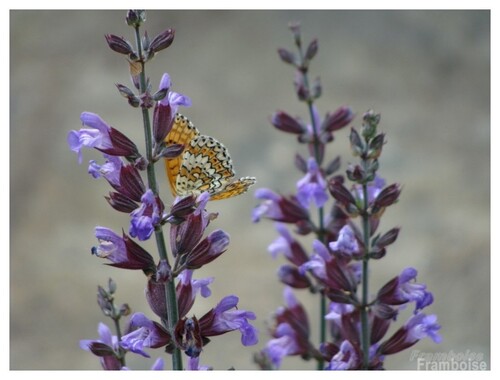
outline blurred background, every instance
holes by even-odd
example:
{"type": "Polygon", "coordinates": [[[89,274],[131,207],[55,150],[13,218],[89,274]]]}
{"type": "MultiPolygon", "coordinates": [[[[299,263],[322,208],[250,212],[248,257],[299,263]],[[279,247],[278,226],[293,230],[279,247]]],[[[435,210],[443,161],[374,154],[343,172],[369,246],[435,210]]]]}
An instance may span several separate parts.
{"type": "MultiPolygon", "coordinates": [[[[228,294],[238,294],[240,308],[255,311],[261,340],[257,346],[244,348],[237,332],[214,338],[202,355],[201,363],[219,368],[256,369],[251,356],[265,344],[271,315],[282,302],[282,289],[275,272],[284,261],[271,259],[266,247],[277,237],[271,222],[251,223],[255,187],[266,187],[291,194],[300,175],[293,167],[295,152],[306,153],[293,136],[278,132],[267,121],[277,108],[307,119],[307,108],[296,100],[293,89],[294,70],[278,60],[277,47],[294,48],[287,22],[300,19],[305,41],[318,37],[320,50],[311,67],[311,77],[320,76],[324,92],[317,104],[321,114],[349,104],[358,114],[352,125],[360,126],[362,113],[371,108],[382,114],[381,128],[387,140],[381,160],[380,174],[390,183],[399,181],[404,187],[399,203],[386,211],[380,231],[401,225],[401,235],[383,260],[372,264],[372,292],[409,265],[419,269],[418,281],[426,283],[436,299],[427,312],[438,314],[443,342],[440,346],[424,339],[413,348],[422,352],[480,352],[490,366],[490,12],[484,11],[323,11],[149,11],[145,28],[152,37],[170,26],[176,29],[175,43],[146,66],[155,89],[164,71],[171,75],[174,90],[190,96],[194,107],[183,110],[204,134],[212,135],[224,143],[231,153],[238,176],[256,176],[259,182],[249,193],[232,199],[209,204],[209,210],[221,213],[211,227],[224,229],[232,236],[229,251],[199,272],[197,276],[215,276],[210,299],[198,299],[194,311],[199,316],[228,294]]],[[[102,158],[94,151],[85,151],[82,166],[66,144],[67,131],[80,128],[79,114],[91,110],[135,141],[142,142],[141,115],[118,95],[114,83],[131,85],[125,58],[109,50],[103,36],[109,32],[133,40],[132,30],[124,23],[125,11],[10,11],[10,174],[11,213],[10,220],[10,369],[100,369],[98,359],[77,346],[81,338],[97,338],[97,323],[105,319],[96,303],[96,289],[111,277],[118,283],[117,301],[152,316],[144,300],[145,278],[141,272],[112,269],[90,254],[90,247],[96,244],[93,232],[96,225],[128,230],[128,216],[111,210],[104,198],[110,189],[105,180],[94,181],[87,173],[88,160],[102,158]]],[[[355,160],[350,156],[347,128],[338,132],[326,158],[342,155],[342,170],[355,160]]],[[[410,349],[386,359],[387,369],[417,369],[410,349]]],[[[161,351],[150,351],[154,357],[148,361],[128,355],[128,365],[133,369],[149,368],[161,351]]],[[[300,293],[313,325],[318,319],[316,299],[300,293]]],[[[314,363],[287,357],[283,369],[314,369],[314,363]]],[[[159,167],[160,187],[170,201],[165,175],[159,167]]],[[[143,245],[154,252],[152,244],[143,245]]]]}

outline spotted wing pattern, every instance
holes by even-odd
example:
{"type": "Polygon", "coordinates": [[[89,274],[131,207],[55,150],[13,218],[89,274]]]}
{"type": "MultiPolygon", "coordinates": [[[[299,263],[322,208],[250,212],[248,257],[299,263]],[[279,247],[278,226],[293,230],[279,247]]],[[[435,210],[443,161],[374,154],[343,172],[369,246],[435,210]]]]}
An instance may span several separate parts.
{"type": "MultiPolygon", "coordinates": [[[[173,144],[181,144],[185,146],[185,149],[188,149],[190,142],[196,137],[200,135],[200,133],[193,123],[184,116],[178,113],[177,113],[171,130],[165,139],[166,146],[173,144]]],[[[183,154],[175,158],[165,160],[165,167],[172,193],[175,197],[177,193],[175,186],[176,184],[176,180],[182,161],[183,154]]]]}
{"type": "Polygon", "coordinates": [[[166,160],[167,173],[172,191],[174,195],[183,196],[191,194],[199,194],[207,190],[211,196],[211,200],[219,200],[235,196],[246,192],[257,180],[253,177],[243,177],[239,179],[234,178],[234,172],[231,158],[227,149],[223,144],[210,136],[200,135],[198,130],[183,115],[179,115],[179,122],[176,121],[166,140],[167,144],[185,144],[184,153],[176,159],[166,160]],[[191,140],[186,144],[187,139],[191,136],[191,140]]]}

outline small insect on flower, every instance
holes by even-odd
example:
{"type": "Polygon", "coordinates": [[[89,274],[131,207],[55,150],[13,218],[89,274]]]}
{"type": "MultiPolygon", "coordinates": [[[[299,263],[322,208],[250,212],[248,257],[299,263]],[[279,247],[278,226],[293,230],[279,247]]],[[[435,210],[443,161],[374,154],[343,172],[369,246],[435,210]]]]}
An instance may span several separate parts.
{"type": "Polygon", "coordinates": [[[174,196],[197,195],[205,191],[209,192],[211,201],[229,198],[246,192],[248,188],[256,183],[255,177],[243,177],[236,180],[231,158],[227,149],[222,143],[209,136],[201,135],[198,129],[184,116],[177,113],[172,128],[165,140],[167,146],[173,144],[181,144],[185,146],[182,156],[170,159],[165,159],[165,166],[171,189],[174,196]]]}

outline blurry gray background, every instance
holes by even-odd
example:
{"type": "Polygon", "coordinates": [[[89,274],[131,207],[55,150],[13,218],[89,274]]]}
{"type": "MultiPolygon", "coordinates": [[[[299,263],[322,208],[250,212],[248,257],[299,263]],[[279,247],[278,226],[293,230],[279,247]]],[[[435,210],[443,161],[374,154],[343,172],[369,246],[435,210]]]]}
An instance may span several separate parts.
{"type": "MultiPolygon", "coordinates": [[[[443,342],[440,346],[425,340],[413,347],[423,352],[482,352],[489,366],[490,336],[490,16],[488,11],[149,11],[146,27],[151,37],[168,27],[177,29],[174,44],[148,64],[147,71],[155,89],[163,72],[170,72],[174,90],[192,97],[194,107],[183,110],[202,131],[219,139],[230,149],[238,176],[256,176],[259,184],[248,193],[232,199],[208,204],[210,210],[221,213],[212,228],[222,228],[232,236],[230,248],[222,257],[198,272],[196,276],[216,275],[211,298],[199,300],[193,311],[199,316],[226,295],[234,293],[240,297],[240,308],[256,311],[261,336],[257,347],[242,348],[237,332],[214,338],[202,355],[201,363],[220,368],[255,369],[251,355],[267,342],[266,327],[274,310],[282,304],[282,288],[274,275],[282,260],[273,260],[265,250],[276,236],[271,221],[253,225],[250,218],[256,187],[269,187],[289,194],[300,176],[292,164],[295,151],[305,152],[292,135],[282,134],[271,127],[267,119],[278,108],[307,119],[307,111],[293,93],[293,69],[280,62],[275,50],[279,47],[294,48],[287,25],[290,20],[301,20],[305,41],[319,37],[319,52],[311,67],[311,76],[321,76],[324,96],[316,103],[322,114],[348,104],[358,113],[353,124],[359,127],[362,113],[371,107],[382,114],[381,128],[387,135],[379,173],[389,181],[403,184],[400,202],[386,211],[380,231],[401,225],[401,235],[382,261],[372,263],[372,292],[409,265],[419,269],[418,281],[427,283],[436,300],[428,312],[438,314],[443,342]]],[[[93,231],[96,225],[128,229],[128,216],[113,211],[102,197],[110,190],[105,180],[95,181],[86,173],[88,159],[101,159],[96,151],[85,151],[82,166],[66,146],[67,131],[80,128],[79,113],[92,110],[136,141],[142,141],[141,114],[117,94],[114,83],[130,84],[125,58],[108,50],[103,36],[109,32],[133,40],[132,29],[124,24],[125,11],[11,11],[10,167],[11,171],[10,364],[12,369],[99,369],[98,359],[78,347],[79,338],[97,338],[97,323],[104,318],[96,303],[96,287],[111,277],[118,282],[117,302],[128,302],[133,310],[149,313],[143,297],[145,280],[141,272],[114,269],[90,255],[90,247],[96,244],[93,231]]],[[[327,159],[342,154],[342,171],[351,161],[347,129],[341,130],[327,152],[327,159]]],[[[387,369],[416,369],[411,349],[386,359],[387,369]]],[[[150,351],[154,359],[147,361],[128,355],[130,368],[148,368],[161,351],[150,351]]],[[[315,364],[288,357],[283,367],[289,369],[313,369],[315,364]]],[[[311,311],[311,324],[317,325],[316,299],[301,293],[300,298],[311,311]]],[[[162,192],[170,195],[162,167],[158,168],[162,192]]]]}

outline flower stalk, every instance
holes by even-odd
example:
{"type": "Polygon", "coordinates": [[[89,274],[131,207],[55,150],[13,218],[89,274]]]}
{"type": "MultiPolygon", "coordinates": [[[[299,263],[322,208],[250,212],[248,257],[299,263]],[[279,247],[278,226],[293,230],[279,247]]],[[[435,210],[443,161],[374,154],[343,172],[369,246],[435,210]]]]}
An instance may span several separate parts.
{"type": "MultiPolygon", "coordinates": [[[[153,154],[152,131],[148,106],[141,106],[142,113],[147,159],[148,164],[146,169],[149,187],[156,196],[159,192],[154,167],[153,154]]],[[[162,322],[171,334],[174,334],[175,327],[179,319],[178,306],[175,289],[174,277],[165,282],[165,291],[167,310],[167,314],[162,318],[162,322]]],[[[141,68],[139,76],[140,89],[139,90],[142,96],[147,94],[146,82],[145,63],[143,55],[143,49],[140,31],[140,24],[136,24],[134,27],[137,51],[141,68]]],[[[162,226],[160,225],[155,228],[155,238],[158,251],[161,260],[165,260],[166,264],[169,265],[168,256],[162,226]]],[[[179,348],[175,347],[172,353],[172,368],[175,370],[182,370],[183,368],[181,352],[179,348]]]]}
{"type": "Polygon", "coordinates": [[[363,234],[364,252],[362,259],[362,299],[360,308],[361,316],[361,338],[363,357],[363,368],[368,370],[369,366],[370,331],[369,320],[369,312],[368,314],[369,307],[368,303],[369,289],[369,263],[370,241],[370,227],[368,213],[368,195],[367,184],[363,183],[363,195],[364,201],[362,217],[363,234]]]}
{"type": "Polygon", "coordinates": [[[385,181],[376,174],[379,168],[378,158],[385,143],[385,135],[376,131],[381,116],[371,111],[364,114],[360,133],[352,127],[349,139],[353,155],[360,158],[359,164],[348,166],[346,177],[335,173],[341,165],[339,156],[325,164],[326,148],[334,139],[333,133],[349,124],[355,116],[349,107],[342,107],[320,119],[315,101],[321,94],[321,87],[318,79],[311,85],[308,75],[309,63],[319,50],[316,38],[303,51],[299,24],[290,25],[299,55],[282,48],[277,51],[282,61],[295,67],[295,90],[299,100],[307,104],[310,122],[306,124],[298,117],[294,117],[283,111],[275,112],[270,122],[281,132],[297,135],[298,143],[307,144],[309,155],[308,160],[297,154],[294,161],[295,165],[305,176],[297,182],[297,195],[284,196],[267,189],[257,189],[256,196],[262,203],[255,208],[252,217],[254,222],[267,218],[275,221],[279,237],[267,248],[274,258],[280,252],[289,262],[278,270],[279,280],[286,285],[284,293],[285,305],[279,308],[275,316],[275,326],[271,331],[271,337],[266,346],[255,358],[256,363],[263,369],[279,368],[285,356],[299,356],[305,360],[315,360],[317,369],[339,370],[352,369],[383,369],[384,355],[393,354],[411,346],[424,337],[429,337],[438,343],[441,339],[437,333],[440,327],[434,315],[427,316],[419,311],[432,303],[433,297],[423,284],[409,283],[416,278],[416,270],[408,268],[381,288],[374,299],[370,296],[369,277],[370,260],[383,258],[389,245],[395,242],[400,229],[395,227],[383,234],[375,235],[385,209],[397,202],[401,189],[397,183],[385,187],[385,181]],[[320,340],[318,345],[311,342],[307,312],[294,296],[292,289],[298,291],[306,289],[320,298],[320,340]],[[391,337],[381,342],[400,312],[408,302],[416,302],[415,315],[391,337]],[[315,234],[311,252],[300,244],[285,224],[292,225],[297,235],[315,234]],[[316,208],[319,221],[315,224],[310,217],[309,210],[316,208]],[[327,189],[333,201],[330,212],[326,212],[328,199],[327,189]],[[350,189],[343,184],[347,179],[353,183],[350,189]]]}
{"type": "MultiPolygon", "coordinates": [[[[209,170],[199,174],[199,162],[187,161],[185,151],[193,148],[192,142],[200,133],[187,118],[177,113],[178,108],[192,106],[189,97],[171,90],[172,84],[169,74],[163,73],[157,93],[152,94],[150,80],[146,75],[146,63],[173,42],[174,29],[166,29],[150,41],[147,31],[141,36],[141,26],[145,21],[145,10],[130,10],[127,14],[127,24],[134,28],[135,47],[123,38],[112,34],[105,36],[107,44],[114,52],[126,55],[135,91],[122,84],[116,84],[119,94],[127,99],[129,106],[141,109],[146,153],[142,156],[137,147],[125,134],[110,126],[96,114],[83,112],[80,120],[86,128],[70,131],[67,140],[71,150],[78,154],[78,161],[82,162],[82,148],[93,148],[101,152],[105,160],[102,165],[90,159],[88,172],[94,179],[105,178],[113,189],[105,198],[112,208],[129,216],[129,234],[119,234],[108,228],[97,226],[94,233],[100,244],[90,249],[93,255],[110,261],[106,264],[117,268],[142,271],[147,279],[145,295],[150,308],[160,321],[150,320],[143,312],[136,312],[129,319],[126,330],[122,332],[117,320],[131,312],[128,306],[117,311],[112,302],[113,289],[107,292],[100,288],[99,304],[105,315],[113,319],[117,335],[113,335],[105,324],[99,324],[100,340],[82,340],[80,346],[100,358],[103,369],[128,369],[125,365],[125,355],[129,352],[150,358],[149,349],[163,348],[162,352],[171,356],[173,370],[183,370],[183,356],[187,356],[186,370],[198,370],[211,368],[200,364],[200,356],[211,337],[239,330],[242,336],[241,341],[244,346],[256,344],[258,330],[248,322],[256,318],[254,313],[238,308],[239,297],[229,294],[200,318],[189,314],[197,296],[208,297],[212,294],[209,287],[214,278],[196,279],[193,272],[215,260],[226,251],[230,240],[228,234],[218,228],[204,237],[208,224],[217,218],[218,213],[210,213],[205,209],[212,196],[222,199],[244,193],[256,180],[249,176],[236,181],[228,171],[224,179],[239,190],[222,189],[216,194],[196,188],[180,191],[179,182],[186,173],[180,173],[180,165],[186,170],[203,176],[204,182],[222,185],[223,181],[209,170]],[[168,210],[160,193],[154,165],[165,160],[167,170],[172,170],[175,174],[167,175],[174,198],[168,210]],[[159,259],[155,258],[134,240],[146,241],[154,235],[159,259]],[[168,225],[170,232],[170,248],[168,252],[163,227],[168,225]],[[150,117],[150,108],[154,108],[153,118],[150,117]]],[[[231,164],[230,157],[214,156],[214,160],[222,160],[213,166],[231,164]]],[[[227,151],[223,145],[211,137],[201,136],[203,142],[217,142],[219,150],[227,151]]],[[[163,369],[164,362],[160,356],[150,369],[163,369]]],[[[200,153],[208,157],[212,152],[204,150],[200,153]]],[[[190,155],[199,154],[189,150],[190,155]]]]}
{"type": "MultiPolygon", "coordinates": [[[[312,131],[312,138],[313,156],[319,166],[322,161],[320,150],[320,144],[319,125],[317,125],[317,118],[315,117],[314,106],[315,97],[311,95],[311,89],[309,84],[308,71],[309,60],[313,57],[311,55],[307,61],[302,48],[301,34],[297,33],[295,37],[295,43],[297,47],[300,59],[298,74],[302,76],[303,90],[304,88],[306,94],[310,94],[305,99],[309,114],[312,131]]],[[[326,299],[324,294],[320,293],[319,298],[319,342],[324,342],[326,339],[326,319],[323,317],[326,313],[326,299]]],[[[316,236],[321,242],[325,243],[324,224],[324,207],[320,206],[318,209],[318,227],[316,231],[316,236]]],[[[324,366],[324,359],[320,356],[317,360],[317,369],[322,369],[324,366]]]]}

